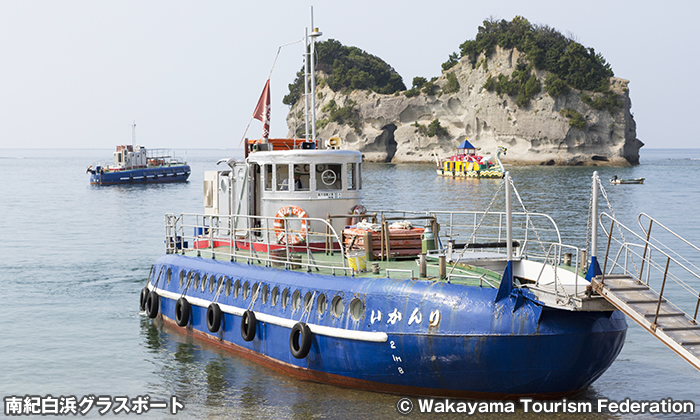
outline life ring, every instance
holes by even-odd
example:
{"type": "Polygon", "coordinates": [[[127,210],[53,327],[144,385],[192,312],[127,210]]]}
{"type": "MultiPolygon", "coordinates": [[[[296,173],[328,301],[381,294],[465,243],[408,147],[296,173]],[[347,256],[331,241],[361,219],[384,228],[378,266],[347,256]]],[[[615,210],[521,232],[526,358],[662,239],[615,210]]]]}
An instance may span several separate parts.
{"type": "Polygon", "coordinates": [[[221,322],[222,312],[218,304],[212,302],[207,309],[207,326],[210,332],[215,333],[220,329],[221,322]]]}
{"type": "Polygon", "coordinates": [[[310,351],[312,334],[308,325],[302,322],[297,322],[292,328],[289,339],[289,344],[290,350],[293,356],[298,359],[302,359],[306,357],[310,351]]]}
{"type": "Polygon", "coordinates": [[[184,297],[180,297],[176,303],[175,308],[175,319],[178,326],[183,327],[187,325],[190,317],[191,307],[188,301],[184,297]]]}
{"type": "MultiPolygon", "coordinates": [[[[350,209],[350,214],[355,215],[365,214],[366,213],[366,209],[363,205],[359,204],[354,206],[350,209]]],[[[350,226],[353,225],[357,224],[359,222],[359,218],[357,217],[348,217],[346,220],[346,225],[350,226]]]]}
{"type": "Polygon", "coordinates": [[[146,301],[146,305],[145,307],[147,316],[153,319],[158,315],[159,301],[159,296],[153,289],[148,295],[146,301]]]}
{"type": "Polygon", "coordinates": [[[287,206],[280,208],[275,217],[273,225],[278,242],[286,244],[295,245],[302,243],[306,240],[306,236],[308,231],[308,215],[302,208],[295,206],[287,206]],[[301,229],[298,231],[291,232],[285,229],[285,219],[291,216],[295,216],[301,220],[301,229]]]}
{"type": "Polygon", "coordinates": [[[140,296],[140,310],[145,311],[146,307],[146,303],[149,293],[148,287],[144,287],[141,291],[140,296]]]}
{"type": "Polygon", "coordinates": [[[241,332],[242,338],[246,341],[251,341],[255,338],[256,328],[256,317],[254,312],[250,310],[246,310],[243,315],[241,321],[241,332]]]}

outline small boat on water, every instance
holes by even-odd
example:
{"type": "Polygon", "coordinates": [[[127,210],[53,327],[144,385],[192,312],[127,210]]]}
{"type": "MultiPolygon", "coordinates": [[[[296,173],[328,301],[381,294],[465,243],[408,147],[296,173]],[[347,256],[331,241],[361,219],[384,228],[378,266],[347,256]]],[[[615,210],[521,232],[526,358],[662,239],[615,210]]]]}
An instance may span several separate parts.
{"type": "Polygon", "coordinates": [[[645,179],[645,178],[624,179],[620,179],[615,175],[611,180],[610,178],[610,183],[615,185],[620,184],[643,184],[645,179]]]}
{"type": "Polygon", "coordinates": [[[86,171],[90,176],[90,185],[104,185],[150,183],[181,182],[187,181],[191,171],[190,167],[182,158],[176,157],[170,149],[147,149],[141,145],[136,145],[134,140],[133,145],[117,145],[112,164],[97,164],[89,166],[86,171]]]}
{"type": "Polygon", "coordinates": [[[441,161],[436,157],[437,169],[437,174],[441,176],[458,177],[487,178],[502,178],[505,171],[500,159],[501,154],[506,154],[507,148],[498,146],[494,164],[491,156],[483,157],[476,154],[476,149],[466,138],[457,148],[457,152],[448,158],[441,161]]]}
{"type": "Polygon", "coordinates": [[[587,290],[590,277],[600,273],[593,245],[589,263],[580,248],[563,244],[556,223],[548,215],[513,210],[511,178],[507,172],[492,203],[501,202],[506,210],[451,211],[440,208],[428,212],[397,209],[366,209],[362,203],[362,189],[382,187],[362,182],[362,153],[341,149],[339,140],[324,143],[311,139],[266,139],[246,141],[243,160],[221,159],[229,167],[204,173],[204,212],[165,215],[165,254],[155,261],[139,299],[142,311],[157,322],[293,377],[346,387],[392,393],[467,398],[508,399],[523,396],[558,398],[579,393],[606,371],[623,348],[627,327],[624,315],[601,296],[587,290]],[[456,245],[455,237],[467,239],[456,245]]]}

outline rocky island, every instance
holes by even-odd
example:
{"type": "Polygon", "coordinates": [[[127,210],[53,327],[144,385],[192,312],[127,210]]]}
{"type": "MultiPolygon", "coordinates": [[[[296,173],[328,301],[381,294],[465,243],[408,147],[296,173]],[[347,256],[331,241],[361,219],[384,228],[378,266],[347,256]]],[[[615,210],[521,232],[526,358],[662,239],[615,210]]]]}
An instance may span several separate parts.
{"type": "MultiPolygon", "coordinates": [[[[457,144],[466,138],[484,155],[494,154],[499,145],[509,149],[503,163],[518,165],[633,165],[639,164],[639,150],[644,144],[636,138],[636,125],[630,110],[629,81],[614,77],[611,69],[602,56],[546,26],[534,26],[521,16],[509,21],[485,20],[475,40],[460,45],[460,54],[452,54],[442,66],[442,74],[429,80],[415,76],[411,90],[406,88],[400,76],[385,62],[354,47],[346,47],[333,39],[318,44],[316,115],[318,138],[341,137],[344,148],[361,151],[366,161],[393,162],[434,162],[436,157],[451,156],[457,144]]],[[[287,121],[291,136],[304,134],[303,73],[301,71],[283,102],[292,105],[287,121]]]]}

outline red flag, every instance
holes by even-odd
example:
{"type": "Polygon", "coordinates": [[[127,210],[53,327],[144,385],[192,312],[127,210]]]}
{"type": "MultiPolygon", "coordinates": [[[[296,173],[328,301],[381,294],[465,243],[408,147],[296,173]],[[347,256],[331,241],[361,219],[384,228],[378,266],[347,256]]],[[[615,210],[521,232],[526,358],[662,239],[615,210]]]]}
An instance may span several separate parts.
{"type": "Polygon", "coordinates": [[[269,138],[270,118],[271,109],[270,102],[270,80],[268,79],[266,83],[253,115],[253,118],[260,120],[263,124],[263,133],[262,138],[269,138]]]}

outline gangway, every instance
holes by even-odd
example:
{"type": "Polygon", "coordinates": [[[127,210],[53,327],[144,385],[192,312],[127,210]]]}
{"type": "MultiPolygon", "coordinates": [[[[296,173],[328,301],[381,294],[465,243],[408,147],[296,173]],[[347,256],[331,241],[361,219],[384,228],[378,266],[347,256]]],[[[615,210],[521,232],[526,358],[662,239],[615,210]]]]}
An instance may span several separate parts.
{"type": "Polygon", "coordinates": [[[700,261],[700,249],[643,212],[638,217],[641,234],[631,230],[614,217],[604,213],[600,215],[600,225],[605,229],[609,225],[607,236],[608,241],[602,273],[591,278],[591,289],[602,296],[646,330],[700,371],[700,326],[697,318],[700,305],[700,294],[697,290],[700,283],[700,270],[692,261],[700,261]],[[660,241],[669,240],[697,253],[694,258],[683,257],[677,250],[660,241]],[[688,313],[670,301],[669,296],[688,309],[688,313]],[[658,226],[659,235],[651,236],[652,226],[658,226]],[[645,218],[650,222],[646,228],[645,218]],[[657,292],[651,285],[661,289],[657,292]]]}
{"type": "Polygon", "coordinates": [[[700,325],[643,283],[629,276],[621,275],[600,276],[593,278],[591,282],[592,288],[620,310],[700,371],[700,325]]]}

